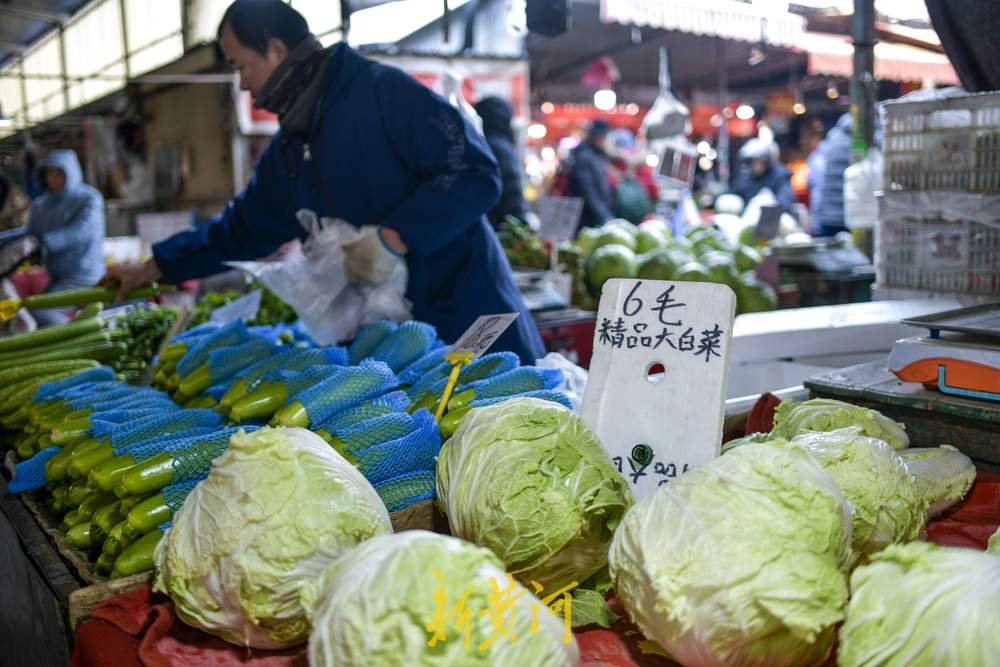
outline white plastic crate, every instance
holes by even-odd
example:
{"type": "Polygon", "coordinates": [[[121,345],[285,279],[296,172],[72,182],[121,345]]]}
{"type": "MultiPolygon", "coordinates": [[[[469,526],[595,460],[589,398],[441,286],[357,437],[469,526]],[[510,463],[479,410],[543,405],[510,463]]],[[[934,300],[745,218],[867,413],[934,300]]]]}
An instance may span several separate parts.
{"type": "Polygon", "coordinates": [[[916,289],[925,291],[1000,295],[1000,229],[968,221],[952,222],[951,221],[904,220],[879,220],[876,235],[876,262],[877,282],[879,286],[916,289]]]}
{"type": "Polygon", "coordinates": [[[1000,92],[970,94],[950,88],[946,91],[923,92],[882,104],[881,109],[884,131],[885,185],[886,191],[918,191],[951,190],[967,192],[1000,193],[1000,92]]]}

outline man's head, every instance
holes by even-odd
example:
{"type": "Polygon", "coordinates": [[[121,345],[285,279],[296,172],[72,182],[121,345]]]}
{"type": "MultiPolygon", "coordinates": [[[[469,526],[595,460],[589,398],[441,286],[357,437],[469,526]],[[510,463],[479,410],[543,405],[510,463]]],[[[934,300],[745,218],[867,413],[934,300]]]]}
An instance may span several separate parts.
{"type": "Polygon", "coordinates": [[[293,48],[309,34],[308,25],[302,15],[281,0],[235,0],[226,11],[218,28],[218,38],[228,66],[239,74],[241,89],[249,91],[254,97],[258,96],[267,81],[293,48]]]}
{"type": "Polygon", "coordinates": [[[772,141],[756,138],[750,140],[740,149],[739,154],[740,159],[746,163],[753,175],[759,177],[765,174],[777,158],[778,154],[778,146],[772,141]]]}
{"type": "Polygon", "coordinates": [[[45,168],[42,174],[43,185],[46,190],[54,194],[60,193],[65,189],[67,180],[65,172],[61,169],[57,167],[50,166],[45,168]]]}
{"type": "Polygon", "coordinates": [[[596,119],[590,123],[587,130],[586,141],[592,145],[600,147],[604,147],[610,128],[609,124],[604,119],[596,119]]]}

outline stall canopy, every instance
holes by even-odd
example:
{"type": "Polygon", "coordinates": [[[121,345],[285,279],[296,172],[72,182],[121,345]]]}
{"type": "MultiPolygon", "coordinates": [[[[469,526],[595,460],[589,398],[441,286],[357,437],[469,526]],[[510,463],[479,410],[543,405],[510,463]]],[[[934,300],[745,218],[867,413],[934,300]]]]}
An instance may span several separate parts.
{"type": "MultiPolygon", "coordinates": [[[[875,44],[875,79],[899,82],[930,82],[937,85],[959,85],[959,79],[946,55],[907,44],[881,41],[875,44]]],[[[798,38],[797,47],[808,56],[808,74],[820,76],[850,77],[853,70],[853,48],[849,36],[815,32],[805,32],[798,38]]]]}
{"type": "Polygon", "coordinates": [[[783,11],[761,11],[762,3],[753,5],[733,0],[673,0],[669,2],[654,0],[601,0],[601,22],[657,28],[691,34],[754,43],[761,42],[775,46],[788,47],[794,45],[805,29],[806,18],[783,11]]]}

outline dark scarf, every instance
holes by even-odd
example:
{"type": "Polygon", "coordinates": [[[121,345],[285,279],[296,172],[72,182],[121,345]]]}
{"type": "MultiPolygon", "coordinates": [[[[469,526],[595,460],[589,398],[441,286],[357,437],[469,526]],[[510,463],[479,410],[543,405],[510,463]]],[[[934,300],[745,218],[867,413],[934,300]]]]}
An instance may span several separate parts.
{"type": "Polygon", "coordinates": [[[282,128],[288,132],[301,133],[307,132],[312,122],[318,100],[322,82],[322,72],[329,53],[312,34],[309,34],[292,50],[267,81],[258,97],[254,101],[255,107],[262,108],[277,114],[282,128]]]}

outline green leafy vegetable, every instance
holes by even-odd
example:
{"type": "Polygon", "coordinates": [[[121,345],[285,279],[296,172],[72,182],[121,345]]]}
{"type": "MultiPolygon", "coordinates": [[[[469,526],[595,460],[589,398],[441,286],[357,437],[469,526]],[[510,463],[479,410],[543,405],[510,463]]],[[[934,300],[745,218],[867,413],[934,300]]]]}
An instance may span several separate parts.
{"type": "Polygon", "coordinates": [[[818,460],[854,508],[852,519],[852,547],[856,560],[862,562],[876,552],[893,543],[908,542],[918,538],[925,527],[927,501],[920,493],[915,479],[895,451],[881,440],[861,436],[859,426],[827,432],[809,432],[791,440],[792,445],[803,447],[818,460]]]}
{"type": "Polygon", "coordinates": [[[898,451],[908,446],[909,439],[902,425],[874,410],[856,406],[834,399],[817,398],[801,402],[786,400],[779,405],[775,413],[772,434],[779,437],[790,439],[807,431],[829,431],[852,426],[859,426],[863,435],[883,440],[898,451]]]}
{"type": "Polygon", "coordinates": [[[180,618],[187,623],[238,645],[259,648],[281,648],[307,640],[310,628],[303,604],[326,566],[345,551],[365,539],[391,531],[388,513],[365,477],[317,436],[303,429],[263,429],[248,435],[241,431],[234,435],[226,452],[215,461],[212,471],[189,495],[155,553],[157,572],[154,589],[171,595],[180,618]]]}
{"type": "Polygon", "coordinates": [[[963,499],[975,481],[976,471],[975,466],[969,458],[953,447],[946,445],[935,448],[908,448],[898,452],[911,472],[916,478],[919,491],[928,502],[928,517],[932,518],[963,499]]]}
{"type": "Polygon", "coordinates": [[[938,546],[920,541],[904,545],[892,545],[873,557],[871,564],[858,568],[851,577],[852,595],[840,637],[837,662],[840,667],[994,667],[1000,654],[1000,560],[997,556],[970,549],[938,546]]]}
{"type": "Polygon", "coordinates": [[[309,663],[315,667],[423,666],[504,667],[567,667],[579,663],[578,649],[574,637],[568,636],[562,619],[554,615],[531,592],[509,579],[500,562],[491,551],[452,537],[416,530],[371,538],[340,557],[325,572],[319,598],[312,608],[314,629],[309,642],[309,663]],[[469,631],[468,646],[463,632],[469,631]]]}
{"type": "Polygon", "coordinates": [[[743,445],[655,491],[630,510],[616,532],[610,551],[610,570],[620,599],[645,636],[657,642],[681,664],[738,667],[803,667],[822,664],[831,651],[847,599],[846,570],[850,559],[851,507],[828,474],[806,449],[773,443],[743,445]]]}
{"type": "Polygon", "coordinates": [[[613,466],[593,434],[578,416],[555,403],[527,398],[519,398],[470,411],[453,437],[442,447],[437,464],[437,500],[448,517],[452,534],[492,549],[522,583],[539,582],[549,591],[588,579],[607,563],[607,550],[615,529],[634,500],[625,480],[613,466]]]}
{"type": "Polygon", "coordinates": [[[574,628],[592,625],[597,625],[603,628],[610,628],[620,617],[610,608],[604,596],[596,590],[583,588],[573,590],[573,598],[571,620],[574,628]]]}

